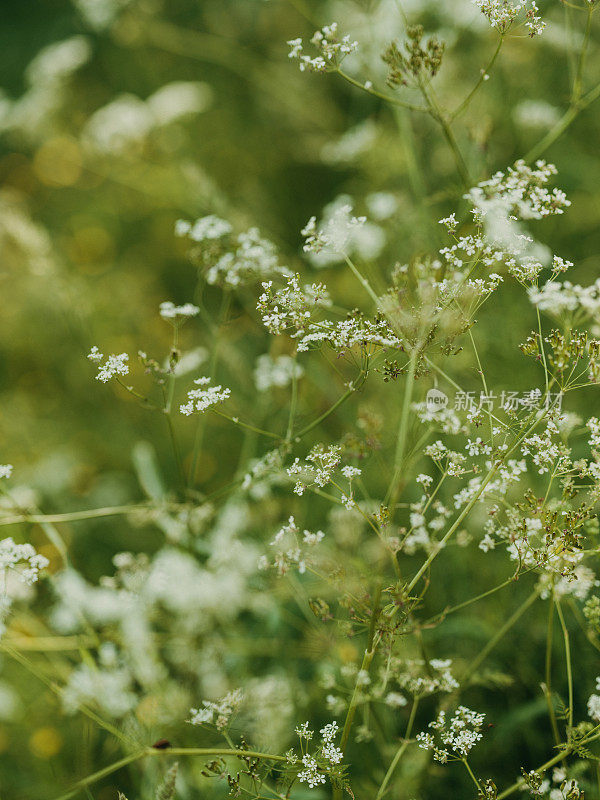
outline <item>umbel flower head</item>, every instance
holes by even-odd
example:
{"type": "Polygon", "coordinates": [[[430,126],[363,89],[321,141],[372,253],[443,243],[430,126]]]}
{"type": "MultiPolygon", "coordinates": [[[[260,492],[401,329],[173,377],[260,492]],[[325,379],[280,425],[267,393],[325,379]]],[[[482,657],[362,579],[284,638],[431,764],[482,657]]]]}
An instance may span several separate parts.
{"type": "Polygon", "coordinates": [[[211,379],[205,376],[197,379],[193,382],[200,388],[189,390],[187,394],[188,402],[180,406],[180,412],[185,415],[188,416],[196,412],[202,413],[212,406],[223,402],[230,397],[230,389],[224,388],[220,385],[214,386],[210,386],[211,379]]]}
{"type": "Polygon", "coordinates": [[[105,356],[99,350],[97,346],[93,346],[87,358],[100,366],[98,372],[96,379],[105,383],[117,376],[123,376],[129,374],[129,368],[128,363],[129,357],[127,353],[122,353],[118,355],[109,355],[104,363],[101,363],[105,356]]]}
{"type": "Polygon", "coordinates": [[[340,38],[338,32],[338,25],[334,22],[315,32],[310,41],[320,54],[312,57],[304,53],[304,46],[302,38],[291,39],[286,43],[290,46],[289,59],[298,60],[300,71],[326,72],[334,70],[340,65],[344,58],[358,48],[358,42],[352,41],[347,34],[340,38]]]}
{"type": "Polygon", "coordinates": [[[450,760],[461,760],[466,758],[472,749],[482,737],[481,731],[485,715],[471,710],[464,706],[459,706],[451,719],[447,720],[445,711],[440,711],[437,718],[428,725],[434,733],[425,732],[419,733],[416,737],[420,747],[427,750],[433,750],[433,758],[442,763],[446,763],[450,760]]]}
{"type": "Polygon", "coordinates": [[[199,314],[200,308],[190,303],[179,306],[175,306],[171,301],[167,301],[160,304],[159,313],[162,318],[171,322],[175,325],[180,324],[199,314]]]}

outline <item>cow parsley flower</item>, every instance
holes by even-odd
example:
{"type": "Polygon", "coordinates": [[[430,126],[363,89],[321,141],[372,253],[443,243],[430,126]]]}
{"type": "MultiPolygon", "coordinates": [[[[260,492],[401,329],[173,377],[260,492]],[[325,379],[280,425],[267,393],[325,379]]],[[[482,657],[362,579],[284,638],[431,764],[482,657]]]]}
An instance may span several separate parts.
{"type": "Polygon", "coordinates": [[[129,374],[129,368],[128,363],[129,357],[127,353],[122,353],[118,355],[109,355],[103,365],[101,363],[104,358],[104,354],[100,353],[98,347],[94,345],[88,355],[88,359],[100,366],[95,379],[105,383],[117,376],[123,376],[129,374]]]}
{"type": "Polygon", "coordinates": [[[39,577],[40,570],[48,566],[49,562],[47,558],[37,553],[31,544],[16,544],[13,539],[10,537],[0,541],[0,574],[5,578],[8,571],[15,571],[23,582],[30,585],[36,582],[39,577]]]}
{"type": "MultiPolygon", "coordinates": [[[[324,539],[325,535],[323,531],[312,532],[308,530],[303,531],[302,539],[300,539],[300,529],[297,525],[294,517],[290,516],[287,524],[283,525],[270,543],[270,546],[278,548],[272,563],[280,576],[286,574],[292,566],[295,566],[300,574],[304,573],[307,567],[308,555],[304,546],[311,548],[318,544],[324,539]]],[[[263,556],[259,565],[265,570],[271,565],[269,559],[263,556]]]]}
{"type": "Polygon", "coordinates": [[[253,227],[237,236],[234,245],[233,250],[225,253],[208,267],[205,276],[208,283],[236,287],[251,281],[260,280],[274,276],[288,277],[291,273],[287,268],[279,265],[279,260],[276,246],[269,240],[263,237],[257,228],[253,227]]]}
{"type": "Polygon", "coordinates": [[[295,728],[295,732],[299,738],[304,739],[307,741],[311,740],[315,732],[309,727],[309,722],[307,721],[300,725],[295,728]]]}
{"type": "Polygon", "coordinates": [[[162,318],[166,320],[173,321],[173,324],[184,322],[188,319],[197,315],[200,311],[199,307],[189,303],[179,306],[174,305],[171,301],[161,302],[159,309],[159,313],[162,318]]]}
{"type": "Polygon", "coordinates": [[[230,692],[220,699],[216,701],[202,701],[202,708],[194,708],[190,709],[191,718],[187,721],[193,725],[214,724],[218,730],[224,730],[228,725],[232,717],[239,709],[244,699],[244,695],[239,688],[230,692]]]}
{"type": "MultiPolygon", "coordinates": [[[[596,694],[592,694],[588,700],[587,706],[588,714],[592,720],[596,722],[600,722],[600,695],[596,694]]],[[[596,685],[598,690],[600,688],[600,678],[597,678],[596,685]]]]}
{"type": "Polygon", "coordinates": [[[433,750],[434,758],[441,763],[447,763],[448,759],[461,760],[466,758],[472,749],[482,737],[480,730],[483,725],[485,714],[475,712],[463,706],[459,706],[451,719],[447,720],[445,711],[440,711],[437,718],[428,725],[435,733],[424,732],[420,733],[416,737],[420,747],[427,750],[433,750]]]}
{"type": "Polygon", "coordinates": [[[180,412],[185,415],[188,416],[196,412],[202,413],[212,406],[222,403],[230,397],[231,392],[229,388],[224,388],[220,385],[214,386],[210,386],[211,378],[205,376],[195,380],[194,383],[202,388],[192,389],[187,392],[188,402],[184,404],[180,405],[180,412]]]}
{"type": "Polygon", "coordinates": [[[7,479],[11,477],[13,470],[13,466],[10,464],[6,464],[4,465],[0,465],[0,479],[5,478],[7,479]]]}
{"type": "Polygon", "coordinates": [[[408,702],[407,698],[403,695],[397,692],[388,692],[385,698],[385,704],[392,708],[400,708],[406,706],[408,702]]]}
{"type": "Polygon", "coordinates": [[[298,379],[305,373],[301,365],[297,363],[295,359],[286,355],[272,357],[268,354],[263,354],[258,357],[255,365],[254,378],[257,391],[264,392],[274,387],[282,388],[288,385],[294,378],[298,379]]]}
{"type": "Polygon", "coordinates": [[[338,38],[338,23],[333,23],[315,32],[310,41],[320,54],[316,56],[309,56],[304,53],[304,47],[302,38],[295,38],[287,42],[290,48],[288,55],[290,59],[297,60],[301,71],[327,72],[336,69],[347,55],[355,51],[358,46],[358,42],[352,41],[349,35],[338,38]]]}
{"type": "Polygon", "coordinates": [[[32,544],[18,544],[10,537],[0,541],[0,636],[6,631],[6,621],[11,611],[13,599],[7,591],[8,575],[13,573],[23,583],[29,586],[37,581],[41,570],[48,566],[49,562],[47,558],[37,553],[32,544]]]}
{"type": "Polygon", "coordinates": [[[186,237],[195,242],[199,243],[204,241],[217,240],[231,233],[232,227],[230,223],[214,215],[209,215],[192,222],[181,219],[176,221],[175,226],[175,235],[179,237],[186,237]]]}
{"type": "Polygon", "coordinates": [[[313,265],[319,267],[325,267],[343,260],[344,255],[356,253],[363,259],[375,259],[384,247],[386,238],[382,228],[368,221],[366,216],[353,216],[352,199],[347,195],[341,195],[326,207],[323,212],[323,218],[319,223],[313,215],[301,232],[305,239],[303,250],[308,254],[313,265]]]}
{"type": "Polygon", "coordinates": [[[501,33],[506,33],[521,12],[524,12],[525,24],[531,37],[541,34],[547,24],[541,20],[535,0],[472,0],[473,4],[477,6],[488,19],[491,26],[495,28],[501,33]]]}
{"type": "Polygon", "coordinates": [[[259,299],[257,308],[262,314],[263,323],[268,330],[275,335],[287,333],[293,338],[298,340],[297,352],[306,352],[309,348],[327,345],[339,353],[344,353],[355,346],[371,349],[372,347],[397,348],[402,344],[383,315],[379,314],[373,319],[369,319],[357,312],[352,312],[343,320],[316,319],[316,312],[320,307],[329,306],[331,302],[326,288],[323,284],[315,283],[301,287],[297,273],[289,278],[285,287],[275,291],[271,282],[263,283],[264,292],[259,299]]]}
{"type": "Polygon", "coordinates": [[[316,760],[308,754],[306,754],[301,758],[305,769],[298,773],[298,778],[300,782],[306,782],[311,789],[320,784],[324,784],[326,781],[326,777],[318,771],[318,765],[316,760]]]}
{"type": "Polygon", "coordinates": [[[334,740],[337,735],[339,728],[338,723],[334,721],[324,726],[320,731],[322,738],[321,753],[324,758],[332,764],[339,764],[343,758],[343,752],[334,744],[334,740]]]}
{"type": "MultiPolygon", "coordinates": [[[[587,319],[597,319],[600,314],[600,278],[595,283],[587,287],[567,281],[563,282],[549,280],[540,288],[533,286],[529,288],[528,295],[532,304],[549,315],[559,318],[571,315],[578,310],[587,319]]],[[[561,265],[571,265],[570,262],[564,262],[560,259],[561,265]]],[[[555,256],[555,264],[558,257],[555,256]]]]}
{"type": "Polygon", "coordinates": [[[307,487],[314,484],[321,488],[329,483],[341,459],[341,446],[325,446],[321,444],[316,444],[306,457],[306,461],[302,463],[298,457],[294,462],[286,471],[292,477],[298,477],[294,490],[295,493],[301,496],[307,487]]]}
{"type": "Polygon", "coordinates": [[[136,694],[133,690],[133,676],[126,667],[113,666],[99,666],[82,663],[72,671],[62,693],[62,700],[65,711],[71,715],[84,705],[95,704],[111,717],[119,719],[124,716],[135,707],[137,700],[136,694]]]}

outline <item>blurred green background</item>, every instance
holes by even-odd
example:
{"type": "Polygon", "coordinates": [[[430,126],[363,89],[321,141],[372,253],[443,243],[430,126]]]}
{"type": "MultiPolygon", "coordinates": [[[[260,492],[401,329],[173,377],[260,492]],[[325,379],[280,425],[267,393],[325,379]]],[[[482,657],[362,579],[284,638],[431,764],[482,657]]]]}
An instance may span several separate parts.
{"type": "MultiPolygon", "coordinates": [[[[446,242],[438,219],[461,205],[462,187],[445,140],[431,118],[392,109],[331,75],[300,74],[284,43],[335,19],[362,47],[347,67],[355,76],[385,85],[380,51],[405,28],[396,3],[390,0],[312,2],[301,0],[46,0],[3,0],[0,47],[0,461],[14,464],[17,484],[34,489],[36,502],[46,513],[122,504],[145,498],[132,462],[132,450],[139,441],[151,440],[167,486],[173,485],[175,472],[166,427],[114,386],[97,384],[86,354],[94,343],[104,352],[143,351],[162,359],[168,353],[172,331],[156,314],[160,301],[197,302],[216,321],[222,292],[199,283],[183,242],[172,235],[175,221],[214,213],[231,221],[237,231],[255,225],[280,248],[282,263],[327,282],[348,307],[364,304],[352,277],[338,266],[318,272],[302,262],[300,228],[338,195],[349,194],[363,214],[367,196],[386,191],[395,197],[395,212],[386,222],[387,245],[369,269],[380,282],[394,264],[436,250],[446,242]],[[195,110],[149,122],[146,100],[172,82],[194,82],[195,110]],[[95,112],[127,94],[131,120],[95,117],[95,112]],[[63,65],[56,53],[45,61],[33,61],[44,48],[78,36],[63,65]]],[[[507,39],[491,76],[455,126],[474,182],[526,155],[567,109],[585,18],[558,0],[539,3],[549,29],[533,42],[521,32],[507,39]]],[[[2,678],[17,689],[20,710],[0,723],[0,790],[3,798],[53,798],[76,778],[106,763],[102,742],[82,720],[56,717],[56,702],[36,678],[5,658],[2,678]]],[[[584,110],[544,155],[559,167],[559,182],[573,202],[567,214],[532,228],[554,252],[576,263],[569,279],[587,285],[600,275],[600,103],[584,110]]],[[[540,611],[538,624],[521,628],[495,653],[493,667],[520,677],[509,693],[498,687],[472,690],[469,705],[502,711],[504,722],[495,729],[484,770],[513,779],[523,761],[544,761],[550,747],[542,697],[531,693],[544,669],[545,617],[540,611]]],[[[402,4],[407,16],[447,42],[444,63],[435,84],[439,99],[451,109],[467,94],[493,53],[497,37],[469,0],[411,0],[402,4]]],[[[531,319],[522,289],[507,282],[479,323],[478,338],[489,381],[497,389],[530,389],[539,378],[516,347],[529,334],[531,319]]],[[[237,404],[284,424],[286,395],[255,400],[251,368],[257,356],[276,347],[257,323],[254,290],[236,292],[222,334],[224,343],[219,379],[237,388],[237,404]]],[[[154,552],[161,538],[150,525],[134,530],[121,518],[64,527],[74,562],[91,582],[110,572],[113,553],[125,549],[154,552]]],[[[447,559],[439,590],[428,595],[431,613],[461,599],[466,575],[471,596],[506,574],[505,560],[472,555],[468,566],[461,550],[447,559]]],[[[236,471],[242,446],[237,432],[218,422],[206,436],[197,489],[207,493],[221,487],[236,471]]],[[[477,651],[507,612],[493,600],[466,621],[458,620],[431,634],[430,646],[461,655],[477,651]]],[[[323,409],[344,389],[331,383],[327,367],[316,358],[300,411],[307,414],[315,395],[323,409]]],[[[434,770],[429,785],[409,789],[422,797],[459,796],[464,778],[434,770]]],[[[279,667],[310,687],[321,651],[299,665],[292,652],[273,658],[279,667]]],[[[364,397],[382,414],[398,412],[398,390],[379,382],[364,397]]],[[[211,348],[211,334],[204,316],[184,328],[184,346],[211,348]]],[[[600,64],[596,25],[583,79],[587,91],[597,83],[600,64]]],[[[114,798],[117,785],[136,799],[135,775],[92,789],[95,800],[114,798]]],[[[337,438],[356,422],[356,406],[327,421],[327,435],[337,438]]],[[[285,506],[275,502],[255,523],[273,528],[285,506]]],[[[574,410],[597,414],[597,393],[574,400],[574,410]]],[[[271,664],[249,658],[227,669],[268,672],[271,664]]],[[[595,675],[597,658],[584,651],[576,663],[582,674],[595,675]]],[[[479,390],[475,371],[458,359],[464,385],[479,390]]],[[[285,635],[283,622],[271,631],[275,643],[285,635]]],[[[509,599],[510,608],[519,604],[520,585],[509,599]]],[[[192,437],[192,428],[181,424],[181,438],[192,437]]],[[[370,798],[368,782],[356,797],[370,798]]]]}

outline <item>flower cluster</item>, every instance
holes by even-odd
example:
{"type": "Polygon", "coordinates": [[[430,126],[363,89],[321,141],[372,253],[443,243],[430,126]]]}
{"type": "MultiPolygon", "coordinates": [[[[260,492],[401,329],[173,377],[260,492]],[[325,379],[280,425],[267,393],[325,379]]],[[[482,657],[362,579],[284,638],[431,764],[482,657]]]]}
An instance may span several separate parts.
{"type": "Polygon", "coordinates": [[[129,357],[127,353],[123,353],[116,355],[109,355],[104,363],[101,363],[104,358],[104,354],[100,353],[98,347],[94,345],[88,355],[88,359],[99,365],[98,373],[96,379],[105,383],[118,376],[126,376],[129,372],[129,368],[128,363],[129,357]]]}
{"type": "Polygon", "coordinates": [[[540,798],[547,798],[547,800],[584,800],[584,793],[579,787],[577,780],[573,779],[568,779],[565,769],[561,767],[555,767],[553,771],[551,780],[545,777],[541,774],[533,770],[528,772],[522,768],[522,774],[525,785],[533,797],[540,798]]]}
{"type": "Polygon", "coordinates": [[[328,219],[323,227],[318,227],[316,217],[312,216],[301,232],[305,240],[303,247],[305,253],[320,253],[328,250],[335,254],[343,254],[354,228],[366,225],[366,216],[356,217],[352,215],[352,205],[344,204],[335,210],[332,216],[328,219]]]}
{"type": "Polygon", "coordinates": [[[452,659],[432,659],[427,662],[416,659],[398,660],[393,658],[390,663],[390,670],[394,680],[398,687],[408,694],[421,697],[439,692],[448,693],[452,692],[460,687],[451,670],[452,659]]]}
{"type": "MultiPolygon", "coordinates": [[[[362,259],[372,260],[380,255],[386,243],[386,234],[382,227],[367,220],[367,216],[354,216],[353,211],[353,200],[349,195],[343,194],[338,196],[323,209],[321,220],[317,222],[316,217],[312,216],[301,233],[305,239],[303,249],[313,266],[321,268],[341,262],[347,257],[356,255],[362,259]]],[[[374,207],[378,211],[376,203],[374,207]]]]}
{"type": "Polygon", "coordinates": [[[472,749],[482,737],[481,730],[485,718],[485,714],[472,711],[464,706],[459,706],[451,719],[447,720],[445,711],[440,711],[437,718],[428,725],[434,733],[425,732],[419,733],[416,738],[421,748],[427,750],[433,750],[434,759],[442,763],[446,763],[450,760],[465,760],[472,749]]]}
{"type": "Polygon", "coordinates": [[[198,243],[206,241],[218,240],[228,235],[232,232],[232,227],[229,222],[214,215],[209,215],[198,219],[192,223],[190,221],[181,219],[175,223],[175,235],[179,237],[186,237],[193,241],[198,243]]]}
{"type": "Polygon", "coordinates": [[[6,574],[9,570],[17,572],[20,580],[30,585],[38,581],[40,570],[48,566],[49,562],[47,558],[37,553],[31,544],[16,544],[13,539],[10,537],[0,541],[0,574],[6,579],[6,574]]]}
{"type": "Polygon", "coordinates": [[[325,487],[332,479],[333,475],[341,460],[341,446],[325,446],[321,444],[316,444],[306,457],[306,461],[302,462],[297,457],[293,464],[287,470],[288,475],[297,480],[293,491],[302,497],[307,487],[314,485],[320,488],[325,487]]]}
{"type": "MultiPolygon", "coordinates": [[[[277,549],[272,566],[274,566],[280,576],[286,574],[291,566],[295,566],[301,575],[306,571],[307,563],[306,548],[312,548],[324,539],[325,535],[321,530],[314,533],[308,530],[304,530],[300,539],[301,532],[294,519],[291,515],[287,524],[281,527],[270,544],[277,549]]],[[[259,569],[266,569],[272,565],[267,557],[262,556],[259,562],[259,569]]]]}
{"type": "Polygon", "coordinates": [[[219,730],[224,730],[229,724],[232,717],[239,709],[244,699],[244,695],[239,688],[230,692],[220,699],[214,702],[206,700],[202,702],[202,707],[190,709],[191,717],[188,722],[193,725],[213,724],[219,730]]]}
{"type": "MultiPolygon", "coordinates": [[[[588,714],[592,720],[596,722],[600,722],[600,695],[596,694],[592,694],[589,698],[587,704],[588,714]]],[[[600,676],[596,680],[596,690],[600,692],[600,676]]]]}
{"type": "Polygon", "coordinates": [[[350,312],[345,320],[336,321],[325,319],[315,320],[312,315],[316,307],[329,305],[330,301],[326,288],[321,284],[300,287],[298,274],[288,279],[286,286],[279,290],[274,290],[271,282],[263,283],[264,293],[260,296],[257,308],[262,314],[263,323],[268,330],[275,335],[287,333],[297,341],[297,352],[307,351],[310,347],[320,346],[326,344],[341,354],[357,346],[365,348],[379,347],[388,348],[401,348],[401,341],[392,329],[389,323],[381,314],[372,319],[365,318],[360,312],[350,312]]]}
{"type": "Polygon", "coordinates": [[[281,355],[274,358],[268,354],[264,354],[258,357],[255,365],[254,378],[256,387],[259,392],[264,392],[269,390],[274,387],[282,388],[286,386],[294,379],[300,378],[304,373],[302,366],[292,357],[285,355],[281,355]]]}
{"type": "Polygon", "coordinates": [[[530,301],[542,311],[554,317],[572,317],[577,313],[582,320],[590,319],[596,321],[600,318],[600,279],[591,285],[586,287],[569,282],[547,281],[540,289],[536,286],[529,289],[528,294],[530,301]]]}
{"type": "Polygon", "coordinates": [[[276,246],[269,240],[260,235],[260,231],[255,227],[234,236],[231,224],[214,215],[210,215],[191,222],[184,220],[178,220],[175,227],[176,236],[187,238],[197,246],[191,252],[191,256],[203,269],[204,278],[209,284],[232,288],[274,276],[288,277],[291,273],[287,268],[280,265],[276,246]]]}
{"type": "Polygon", "coordinates": [[[160,304],[159,313],[162,318],[170,321],[174,324],[180,324],[188,319],[197,315],[200,311],[199,307],[189,303],[179,306],[175,306],[171,301],[167,301],[160,304]]]}
{"type": "Polygon", "coordinates": [[[122,718],[135,707],[137,700],[130,671],[120,662],[116,648],[112,643],[104,642],[99,649],[98,663],[82,663],[71,672],[62,693],[63,710],[72,715],[83,706],[96,705],[105,713],[116,719],[122,718]]]}
{"type": "MultiPolygon", "coordinates": [[[[299,760],[293,750],[288,752],[287,757],[288,765],[293,766],[300,763],[304,768],[297,773],[298,780],[302,783],[307,783],[311,789],[326,782],[326,773],[338,772],[336,769],[344,757],[341,749],[336,746],[335,741],[340,726],[335,721],[326,725],[320,730],[321,738],[320,747],[312,754],[305,752],[299,760]]],[[[308,743],[314,737],[314,731],[309,727],[310,723],[306,722],[296,728],[296,732],[300,740],[308,743]]]]}
{"type": "Polygon", "coordinates": [[[272,242],[261,236],[258,228],[250,228],[249,230],[238,235],[233,250],[225,253],[213,264],[208,269],[205,276],[208,283],[232,287],[237,287],[246,283],[276,275],[287,276],[291,273],[288,269],[279,265],[277,250],[272,242]]]}
{"type": "Polygon", "coordinates": [[[41,570],[48,566],[49,562],[47,558],[38,553],[31,544],[18,544],[10,537],[0,541],[0,636],[6,631],[6,621],[11,610],[13,601],[12,592],[9,588],[9,577],[14,574],[19,581],[29,586],[37,581],[41,570]]]}
{"type": "MultiPolygon", "coordinates": [[[[518,225],[520,220],[540,219],[553,215],[562,214],[570,204],[563,191],[556,188],[548,189],[547,184],[556,171],[554,166],[539,159],[533,168],[521,161],[517,162],[505,172],[497,172],[491,179],[481,182],[464,196],[473,205],[471,210],[475,224],[475,232],[460,236],[456,234],[456,216],[452,215],[440,221],[454,239],[454,244],[440,250],[440,255],[445,262],[448,275],[437,287],[444,306],[455,299],[467,289],[471,292],[487,296],[496,289],[502,278],[496,273],[488,275],[488,281],[471,280],[464,273],[464,267],[478,265],[491,268],[504,264],[510,274],[522,283],[534,283],[544,267],[547,253],[518,225]]],[[[570,263],[555,255],[552,265],[553,275],[566,270],[570,263]]]]}
{"type": "Polygon", "coordinates": [[[546,26],[539,15],[539,10],[535,0],[471,0],[488,19],[492,27],[496,28],[502,34],[506,33],[518,16],[524,11],[525,23],[531,37],[541,34],[546,26]]]}
{"type": "Polygon", "coordinates": [[[291,39],[286,43],[290,46],[289,58],[297,60],[301,71],[327,72],[337,69],[345,57],[358,48],[358,42],[352,40],[348,34],[340,38],[338,34],[338,23],[333,23],[315,32],[310,41],[320,54],[316,56],[309,56],[304,53],[304,46],[302,38],[291,39]]]}
{"type": "Polygon", "coordinates": [[[188,401],[184,404],[180,405],[180,412],[185,415],[188,416],[196,412],[202,413],[212,406],[220,404],[229,398],[231,393],[230,389],[224,388],[220,385],[214,386],[210,386],[211,378],[205,376],[194,380],[194,383],[202,388],[193,389],[189,390],[187,394],[188,401]]]}
{"type": "Polygon", "coordinates": [[[0,465],[0,479],[4,478],[7,479],[11,477],[13,470],[13,466],[10,464],[6,464],[4,465],[0,465]]]}
{"type": "Polygon", "coordinates": [[[257,308],[261,313],[263,323],[269,332],[275,335],[290,331],[293,338],[298,338],[304,335],[311,321],[312,313],[315,308],[332,305],[326,287],[320,283],[300,286],[300,277],[297,273],[287,279],[286,286],[278,290],[274,289],[272,281],[264,282],[262,286],[264,291],[259,298],[257,308]]]}
{"type": "Polygon", "coordinates": [[[506,172],[498,171],[488,180],[481,182],[466,195],[484,216],[486,212],[486,204],[492,201],[501,202],[509,213],[521,219],[540,219],[553,215],[563,214],[565,209],[571,205],[564,192],[558,188],[548,189],[547,184],[553,175],[557,174],[556,166],[539,159],[532,168],[522,160],[518,160],[513,167],[509,167],[506,172]]]}

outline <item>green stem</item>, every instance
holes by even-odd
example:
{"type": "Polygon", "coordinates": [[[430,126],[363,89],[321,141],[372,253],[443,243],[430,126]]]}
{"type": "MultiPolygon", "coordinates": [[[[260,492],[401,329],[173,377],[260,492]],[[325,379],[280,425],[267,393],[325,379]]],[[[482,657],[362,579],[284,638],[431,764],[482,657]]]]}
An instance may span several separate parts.
{"type": "Polygon", "coordinates": [[[344,259],[357,279],[374,302],[377,308],[379,308],[380,300],[379,298],[372,288],[369,282],[360,272],[348,256],[344,254],[344,259]]]}
{"type": "Polygon", "coordinates": [[[588,5],[587,18],[583,41],[575,78],[573,85],[572,96],[571,103],[576,104],[579,100],[582,94],[583,76],[586,57],[590,38],[593,7],[588,5]]]}
{"type": "MultiPolygon", "coordinates": [[[[360,670],[359,675],[364,672],[368,673],[375,653],[375,648],[374,643],[376,626],[380,610],[380,601],[382,588],[380,585],[375,594],[371,615],[367,644],[360,670]]],[[[345,752],[355,714],[360,692],[360,685],[358,677],[357,677],[344,724],[340,744],[340,749],[345,752]]]]}
{"type": "Polygon", "coordinates": [[[555,600],[556,608],[563,634],[567,670],[568,692],[568,723],[569,727],[568,738],[570,738],[570,731],[573,726],[573,716],[574,712],[573,705],[573,684],[572,667],[569,632],[566,626],[560,602],[561,601],[555,600]]]}
{"type": "Polygon", "coordinates": [[[444,136],[453,154],[458,171],[465,188],[470,188],[472,184],[468,169],[461,152],[451,127],[451,124],[437,104],[433,95],[429,93],[425,85],[421,84],[421,91],[430,111],[431,116],[436,120],[441,127],[444,136]]]}
{"type": "Polygon", "coordinates": [[[24,513],[17,516],[7,517],[0,520],[0,526],[27,522],[35,524],[54,523],[59,523],[90,519],[132,513],[139,510],[144,510],[152,507],[146,503],[138,504],[99,508],[95,509],[51,515],[33,514],[28,514],[24,513]]]}
{"type": "MultiPolygon", "coordinates": [[[[214,381],[218,360],[219,331],[227,315],[230,302],[230,293],[227,291],[223,291],[216,332],[213,339],[211,355],[209,366],[209,377],[214,381]]],[[[206,423],[206,418],[203,414],[199,416],[196,428],[191,464],[188,476],[188,489],[194,488],[195,483],[199,457],[202,447],[206,423]]]]}
{"type": "Polygon", "coordinates": [[[500,590],[508,585],[513,583],[518,579],[516,574],[512,576],[500,584],[470,599],[443,611],[427,620],[423,625],[427,626],[445,618],[450,614],[462,609],[500,590]]]}
{"type": "Polygon", "coordinates": [[[353,78],[348,74],[338,67],[335,71],[345,80],[352,85],[366,92],[372,96],[385,101],[393,105],[414,111],[423,112],[427,112],[428,108],[415,105],[398,99],[390,95],[382,93],[372,88],[366,87],[365,84],[358,81],[353,78]]]}
{"type": "Polygon", "coordinates": [[[556,745],[560,745],[560,736],[554,708],[552,700],[551,679],[552,655],[552,649],[554,621],[554,608],[555,604],[554,593],[550,599],[548,613],[546,643],[545,672],[545,694],[551,725],[554,740],[556,745]]]}
{"type": "Polygon", "coordinates": [[[585,108],[600,97],[600,83],[595,88],[591,90],[579,100],[575,103],[571,105],[550,131],[525,155],[524,160],[528,162],[534,161],[548,149],[562,134],[585,108]]]}
{"type": "Polygon", "coordinates": [[[357,386],[353,385],[326,411],[300,431],[299,433],[294,435],[294,441],[298,441],[317,426],[328,417],[357,390],[364,381],[364,378],[357,386]]]}
{"type": "Polygon", "coordinates": [[[387,786],[393,775],[398,764],[410,742],[410,738],[419,702],[419,698],[415,697],[413,702],[403,741],[396,753],[389,767],[376,795],[375,800],[380,800],[386,790],[387,786]]]}
{"type": "Polygon", "coordinates": [[[473,661],[469,664],[460,681],[464,682],[473,674],[493,649],[504,636],[516,623],[525,612],[535,601],[538,597],[538,591],[534,590],[490,640],[473,661]]]}
{"type": "Polygon", "coordinates": [[[481,787],[480,787],[479,783],[470,766],[466,758],[461,760],[467,770],[474,783],[478,790],[479,791],[481,787]]]}
{"type": "Polygon", "coordinates": [[[486,80],[498,56],[502,46],[504,38],[504,34],[500,33],[498,42],[492,57],[485,68],[482,71],[479,79],[472,90],[458,107],[450,115],[450,119],[454,120],[464,112],[470,103],[476,93],[486,80]]]}
{"type": "Polygon", "coordinates": [[[154,748],[144,748],[133,753],[94,773],[79,781],[65,794],[57,800],[67,800],[75,795],[80,791],[101,779],[110,775],[122,768],[146,757],[159,756],[234,756],[240,758],[255,758],[272,761],[285,762],[285,757],[252,750],[240,750],[233,748],[168,748],[163,750],[154,748]]]}
{"type": "Polygon", "coordinates": [[[264,430],[247,423],[241,421],[236,417],[232,417],[220,411],[216,408],[212,408],[212,412],[217,415],[231,422],[236,425],[253,432],[267,437],[279,440],[279,436],[273,432],[264,430]]]}
{"type": "Polygon", "coordinates": [[[398,431],[396,449],[394,463],[394,471],[391,483],[387,494],[386,503],[393,509],[401,487],[400,479],[404,463],[408,425],[410,414],[410,410],[415,379],[415,374],[417,358],[417,349],[415,346],[411,351],[406,379],[401,416],[398,431]]]}

